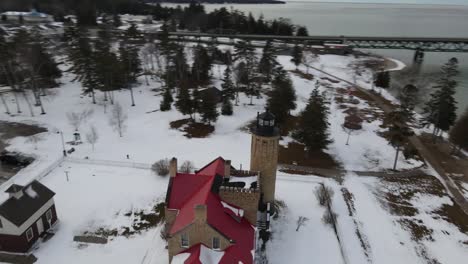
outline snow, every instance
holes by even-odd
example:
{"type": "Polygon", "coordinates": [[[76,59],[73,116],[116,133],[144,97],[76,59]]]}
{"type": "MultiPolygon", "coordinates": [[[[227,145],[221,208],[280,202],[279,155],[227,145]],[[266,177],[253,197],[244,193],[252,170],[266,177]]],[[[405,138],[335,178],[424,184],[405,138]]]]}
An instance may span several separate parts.
{"type": "Polygon", "coordinates": [[[251,184],[258,181],[258,177],[257,176],[253,176],[241,177],[232,176],[229,178],[229,182],[244,182],[244,184],[245,184],[243,188],[248,189],[251,187],[251,184]]]}
{"type": "Polygon", "coordinates": [[[181,253],[173,257],[171,264],[184,264],[185,261],[190,257],[190,253],[181,253]]]}
{"type": "Polygon", "coordinates": [[[332,228],[324,225],[321,220],[324,210],[318,203],[313,192],[315,188],[319,186],[319,181],[307,181],[307,177],[295,176],[298,181],[292,181],[290,177],[285,176],[277,181],[276,192],[276,198],[285,202],[287,207],[280,216],[278,220],[272,220],[271,225],[273,234],[271,242],[267,244],[267,254],[269,258],[269,263],[276,264],[290,263],[305,264],[311,263],[311,259],[317,263],[332,263],[337,264],[344,263],[340,253],[339,244],[335,236],[332,228]],[[309,219],[296,233],[296,222],[300,215],[309,219]]]}
{"type": "Polygon", "coordinates": [[[239,208],[234,207],[223,201],[221,201],[222,204],[224,208],[226,208],[232,211],[235,215],[239,217],[243,217],[244,213],[244,210],[239,208]]]}
{"type": "Polygon", "coordinates": [[[25,191],[28,196],[32,198],[37,198],[38,196],[38,195],[32,188],[32,186],[29,186],[25,191]]]}
{"type": "Polygon", "coordinates": [[[199,259],[201,263],[206,264],[216,264],[220,261],[224,254],[224,252],[222,251],[218,251],[208,248],[202,244],[201,245],[200,255],[199,259]]]}
{"type": "MultiPolygon", "coordinates": [[[[69,156],[76,159],[109,160],[114,163],[127,162],[150,164],[160,159],[173,157],[193,161],[196,167],[201,167],[219,156],[233,161],[233,166],[247,168],[249,163],[250,134],[242,129],[255,118],[257,112],[264,110],[265,98],[254,98],[254,105],[248,105],[249,99],[241,94],[239,106],[234,106],[234,116],[219,116],[215,132],[206,138],[186,138],[181,131],[170,129],[169,122],[189,117],[172,110],[167,112],[158,112],[161,97],[151,90],[161,85],[153,80],[147,85],[142,81],[134,90],[136,106],[131,108],[129,90],[114,92],[115,100],[122,104],[128,116],[127,128],[121,138],[109,125],[110,105],[105,106],[102,93],[97,93],[98,104],[93,105],[90,97],[81,95],[81,84],[70,82],[74,77],[65,72],[60,89],[51,89],[48,96],[42,97],[47,114],[42,116],[35,107],[35,117],[30,116],[25,100],[20,101],[24,113],[13,116],[0,113],[1,120],[34,124],[46,127],[49,131],[42,134],[36,148],[24,136],[8,141],[9,149],[33,154],[36,161],[18,174],[10,183],[27,184],[38,172],[47,171],[51,165],[62,159],[61,131],[67,142],[72,141],[74,129],[67,120],[66,113],[94,110],[78,129],[84,139],[91,126],[96,126],[99,136],[94,151],[88,142],[73,147],[76,151],[69,156]]],[[[378,179],[347,175],[342,185],[328,179],[313,176],[287,175],[278,172],[277,185],[277,198],[284,201],[287,207],[280,218],[272,222],[273,238],[266,247],[271,263],[310,263],[312,257],[316,263],[365,263],[370,259],[372,263],[422,263],[414,249],[415,245],[407,231],[397,224],[374,192],[378,179]],[[331,186],[335,192],[333,208],[338,215],[338,233],[342,242],[341,248],[333,229],[322,223],[323,208],[318,205],[313,191],[321,183],[331,186]],[[341,192],[342,187],[348,188],[355,198],[356,213],[351,217],[341,192]],[[369,257],[365,256],[356,233],[356,225],[370,245],[369,257]],[[299,216],[308,217],[308,221],[296,232],[296,222],[299,216]]],[[[93,165],[66,161],[40,181],[57,193],[55,200],[60,221],[55,236],[33,253],[39,258],[38,263],[139,263],[152,264],[167,263],[167,250],[159,235],[160,226],[128,237],[117,236],[104,245],[91,245],[81,248],[73,241],[73,236],[102,227],[120,230],[131,225],[132,220],[125,213],[149,208],[164,198],[168,179],[156,176],[149,170],[110,165],[93,165]],[[69,172],[69,181],[66,180],[65,171],[69,172]]],[[[380,120],[363,123],[363,129],[351,135],[350,144],[345,146],[347,135],[341,128],[345,115],[333,99],[337,89],[349,87],[345,82],[333,83],[320,78],[329,76],[311,68],[314,79],[310,81],[291,73],[291,77],[297,93],[297,109],[291,113],[298,115],[304,108],[312,90],[320,81],[320,91],[325,92],[330,100],[330,134],[334,141],[327,150],[346,170],[382,170],[392,168],[395,151],[377,132],[382,132],[380,120]]],[[[440,220],[431,224],[439,227],[434,235],[437,243],[423,242],[429,251],[443,263],[457,263],[452,260],[466,259],[466,255],[456,242],[467,238],[440,220]],[[443,235],[442,230],[448,230],[454,237],[443,235]]],[[[321,55],[316,67],[347,80],[353,80],[347,66],[355,58],[331,55],[321,55]]],[[[450,202],[446,199],[421,196],[411,201],[426,211],[450,202]]],[[[215,263],[222,253],[202,248],[202,259],[215,263]]],[[[400,155],[398,168],[412,168],[420,166],[420,162],[405,159],[400,155]]],[[[219,88],[225,66],[215,66],[213,85],[219,88]]],[[[278,60],[288,70],[295,69],[288,56],[279,56],[278,60]]],[[[244,181],[248,187],[257,177],[231,177],[231,181],[244,181]]],[[[364,75],[357,83],[370,89],[369,76],[364,75]]],[[[361,99],[357,108],[368,109],[372,107],[361,99]]],[[[8,93],[3,95],[13,108],[14,97],[8,93]]],[[[182,254],[173,259],[182,263],[189,256],[182,254]]],[[[282,139],[281,144],[293,142],[293,138],[289,136],[282,139]]],[[[224,44],[222,49],[233,49],[224,44]]]]}
{"type": "Polygon", "coordinates": [[[38,263],[142,263],[144,256],[149,254],[153,255],[154,261],[144,263],[167,263],[167,253],[165,249],[165,243],[160,237],[160,227],[154,228],[128,238],[121,236],[115,238],[105,245],[96,245],[90,244],[84,248],[79,248],[77,243],[73,241],[73,236],[81,234],[86,231],[94,231],[99,228],[118,229],[129,225],[131,219],[123,214],[153,206],[159,201],[164,201],[168,178],[162,178],[153,174],[150,170],[146,170],[65,162],[40,182],[44,184],[56,193],[55,200],[59,222],[55,236],[45,243],[40,244],[39,249],[33,253],[39,258],[38,263]],[[69,171],[69,181],[66,180],[65,171],[69,171]]]}

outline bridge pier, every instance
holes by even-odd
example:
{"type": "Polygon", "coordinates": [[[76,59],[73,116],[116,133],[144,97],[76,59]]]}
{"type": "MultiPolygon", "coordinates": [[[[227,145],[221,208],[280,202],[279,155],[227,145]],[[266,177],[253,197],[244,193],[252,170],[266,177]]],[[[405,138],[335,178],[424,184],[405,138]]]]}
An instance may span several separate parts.
{"type": "Polygon", "coordinates": [[[419,49],[416,49],[413,60],[415,62],[419,62],[419,63],[423,61],[425,55],[424,51],[418,48],[419,49]]]}

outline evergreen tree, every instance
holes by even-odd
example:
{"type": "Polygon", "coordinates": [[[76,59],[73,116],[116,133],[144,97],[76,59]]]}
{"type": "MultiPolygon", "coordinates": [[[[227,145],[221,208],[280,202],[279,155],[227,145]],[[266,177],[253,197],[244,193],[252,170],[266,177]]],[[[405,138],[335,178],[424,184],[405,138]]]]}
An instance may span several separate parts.
{"type": "Polygon", "coordinates": [[[302,63],[303,59],[303,51],[301,47],[297,44],[296,44],[293,49],[292,53],[292,57],[291,62],[293,62],[296,66],[296,70],[297,70],[299,65],[302,63]]]}
{"type": "Polygon", "coordinates": [[[396,169],[399,153],[403,145],[407,142],[407,138],[413,134],[410,128],[408,127],[407,122],[408,121],[403,110],[399,108],[386,115],[385,122],[389,127],[387,134],[389,139],[389,144],[393,146],[396,150],[396,153],[394,163],[393,170],[397,170],[396,169]]]}
{"type": "Polygon", "coordinates": [[[323,95],[319,93],[317,89],[314,89],[310,97],[307,105],[303,112],[301,113],[299,121],[299,129],[294,134],[294,138],[305,145],[308,152],[319,151],[324,149],[332,142],[328,130],[329,127],[328,118],[329,111],[327,103],[323,95]]]}
{"type": "Polygon", "coordinates": [[[171,90],[169,87],[165,87],[164,89],[163,100],[161,101],[160,108],[161,111],[169,111],[171,108],[172,102],[173,104],[173,99],[171,90]]]}
{"type": "Polygon", "coordinates": [[[142,38],[142,34],[141,33],[138,29],[136,25],[137,24],[131,23],[130,27],[125,31],[124,37],[128,40],[140,39],[142,38]]]}
{"type": "Polygon", "coordinates": [[[234,85],[232,81],[231,72],[231,70],[229,66],[227,66],[224,72],[224,76],[222,86],[221,84],[222,88],[223,99],[231,100],[235,99],[235,89],[234,85]]]}
{"type": "Polygon", "coordinates": [[[255,67],[257,63],[257,59],[256,57],[255,50],[252,46],[250,42],[242,41],[238,41],[235,46],[234,61],[235,62],[243,63],[245,67],[245,81],[247,86],[247,90],[251,89],[250,85],[253,78],[254,70],[255,67]]]}
{"type": "Polygon", "coordinates": [[[274,68],[279,64],[276,60],[275,52],[273,47],[271,43],[271,41],[267,41],[265,47],[264,45],[262,56],[259,62],[258,68],[259,72],[265,76],[266,81],[271,81],[271,76],[273,73],[274,68]]]}
{"type": "Polygon", "coordinates": [[[467,109],[463,115],[459,118],[453,127],[450,131],[449,136],[450,140],[454,145],[454,153],[458,152],[461,148],[462,149],[468,150],[468,107],[467,109]]]}
{"type": "Polygon", "coordinates": [[[186,86],[188,85],[182,85],[179,90],[179,94],[177,95],[177,99],[175,105],[178,110],[183,114],[186,115],[190,115],[192,119],[193,109],[193,104],[188,87],[186,86]]]}
{"type": "Polygon", "coordinates": [[[135,107],[135,103],[133,91],[133,84],[137,82],[137,78],[142,71],[141,65],[141,61],[139,55],[139,51],[138,47],[122,42],[119,48],[120,58],[120,67],[121,67],[125,82],[125,86],[129,89],[131,98],[131,105],[135,107]]]}
{"type": "Polygon", "coordinates": [[[192,110],[194,117],[193,119],[196,121],[196,113],[201,113],[201,103],[202,99],[200,93],[198,89],[198,87],[195,87],[192,92],[192,110]]]}
{"type": "Polygon", "coordinates": [[[418,92],[418,88],[415,86],[410,84],[405,86],[402,90],[399,95],[400,103],[401,101],[401,105],[400,107],[404,116],[408,123],[413,123],[414,119],[414,109],[416,105],[417,96],[418,92]]]}
{"type": "Polygon", "coordinates": [[[202,84],[208,82],[210,77],[209,72],[211,69],[211,59],[207,52],[206,48],[201,45],[197,45],[199,46],[195,47],[194,62],[192,68],[192,74],[193,78],[197,83],[202,84]]]}
{"type": "Polygon", "coordinates": [[[231,100],[224,98],[222,102],[221,113],[223,115],[229,116],[233,114],[233,108],[231,100]]]}
{"type": "Polygon", "coordinates": [[[296,109],[296,96],[294,88],[291,80],[288,75],[286,71],[279,66],[275,71],[275,75],[271,85],[273,89],[267,102],[268,107],[271,112],[275,115],[276,121],[280,124],[286,121],[290,111],[296,109]]]}
{"type": "Polygon", "coordinates": [[[94,89],[99,86],[98,83],[98,79],[96,75],[96,66],[95,61],[93,57],[94,55],[90,41],[85,30],[75,28],[73,31],[69,31],[67,37],[68,41],[67,46],[67,57],[72,66],[67,70],[71,72],[77,77],[72,81],[80,81],[83,87],[83,94],[91,94],[93,99],[93,103],[96,103],[95,97],[95,93],[94,89]]]}
{"type": "Polygon", "coordinates": [[[377,73],[375,81],[375,86],[387,89],[390,87],[391,77],[390,72],[386,71],[381,71],[377,73]]]}
{"type": "Polygon", "coordinates": [[[203,122],[208,122],[206,123],[211,124],[211,122],[216,122],[217,119],[219,115],[217,108],[217,102],[215,97],[213,93],[212,93],[207,92],[202,94],[200,105],[200,112],[203,122]]]}
{"type": "Polygon", "coordinates": [[[456,88],[458,83],[454,78],[458,75],[458,60],[455,58],[451,58],[449,62],[442,66],[441,71],[441,76],[434,87],[436,90],[431,95],[431,97],[424,107],[422,123],[425,127],[433,123],[434,126],[433,136],[434,134],[434,141],[440,130],[444,131],[448,131],[455,122],[456,120],[456,115],[457,103],[454,98],[456,88]]]}
{"type": "Polygon", "coordinates": [[[302,26],[300,27],[298,27],[297,31],[296,36],[308,36],[308,32],[306,27],[302,26]]]}
{"type": "Polygon", "coordinates": [[[115,13],[113,16],[113,26],[117,28],[121,26],[122,26],[122,22],[120,17],[119,14],[115,13]]]}

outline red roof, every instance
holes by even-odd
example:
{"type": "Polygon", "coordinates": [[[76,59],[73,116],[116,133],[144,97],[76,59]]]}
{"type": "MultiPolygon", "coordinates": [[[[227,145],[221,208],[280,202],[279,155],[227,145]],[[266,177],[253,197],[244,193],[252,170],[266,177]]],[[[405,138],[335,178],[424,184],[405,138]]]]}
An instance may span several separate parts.
{"type": "MultiPolygon", "coordinates": [[[[224,207],[218,194],[212,192],[212,186],[216,176],[224,176],[224,172],[225,160],[220,157],[215,160],[194,174],[177,174],[172,183],[168,205],[168,209],[178,209],[179,211],[169,233],[173,235],[195,221],[194,209],[196,205],[206,205],[207,209],[207,220],[208,224],[229,239],[234,241],[234,245],[230,246],[225,250],[224,255],[219,263],[224,264],[239,263],[239,261],[245,264],[253,263],[253,257],[251,252],[254,248],[254,228],[244,217],[239,220],[234,219],[232,210],[224,207]]],[[[201,263],[194,261],[198,259],[191,256],[185,262],[186,264],[193,263],[201,263]]],[[[196,254],[197,250],[193,246],[184,253],[196,254]]]]}

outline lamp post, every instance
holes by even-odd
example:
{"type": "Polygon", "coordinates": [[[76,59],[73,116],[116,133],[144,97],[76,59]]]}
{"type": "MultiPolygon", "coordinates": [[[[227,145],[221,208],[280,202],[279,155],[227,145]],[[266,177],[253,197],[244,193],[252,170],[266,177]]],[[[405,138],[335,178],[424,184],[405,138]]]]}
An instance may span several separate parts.
{"type": "Polygon", "coordinates": [[[66,157],[67,156],[66,151],[64,138],[63,133],[61,130],[58,130],[57,133],[61,135],[61,139],[63,152],[64,157],[66,157]]]}

